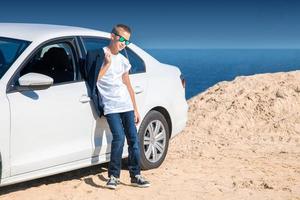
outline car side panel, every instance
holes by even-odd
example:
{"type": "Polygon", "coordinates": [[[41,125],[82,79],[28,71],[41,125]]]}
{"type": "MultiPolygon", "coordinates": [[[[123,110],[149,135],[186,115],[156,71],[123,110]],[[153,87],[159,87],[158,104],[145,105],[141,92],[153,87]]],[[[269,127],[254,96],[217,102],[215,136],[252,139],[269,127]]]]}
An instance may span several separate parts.
{"type": "Polygon", "coordinates": [[[87,158],[91,157],[91,130],[93,117],[90,102],[82,103],[81,98],[87,95],[87,89],[84,82],[74,82],[67,84],[59,84],[43,90],[36,90],[10,93],[8,96],[11,106],[11,113],[12,117],[11,122],[11,174],[14,175],[28,172],[87,158]]]}
{"type": "Polygon", "coordinates": [[[183,130],[186,124],[187,120],[187,116],[188,106],[185,97],[185,92],[183,87],[181,84],[180,76],[180,72],[178,68],[173,67],[162,64],[155,64],[154,62],[149,71],[151,78],[149,82],[148,93],[147,98],[146,104],[149,110],[155,107],[160,106],[165,108],[169,114],[171,119],[172,126],[172,130],[171,137],[173,137],[183,130]]]}
{"type": "Polygon", "coordinates": [[[181,72],[177,67],[161,63],[154,58],[142,49],[132,44],[131,48],[143,59],[146,65],[146,72],[148,81],[147,94],[143,102],[144,102],[140,113],[142,118],[152,109],[158,106],[162,107],[166,109],[170,115],[171,120],[172,124],[172,130],[171,137],[173,137],[183,130],[186,125],[187,120],[188,106],[187,102],[185,98],[185,90],[181,83],[180,76],[181,72]]]}

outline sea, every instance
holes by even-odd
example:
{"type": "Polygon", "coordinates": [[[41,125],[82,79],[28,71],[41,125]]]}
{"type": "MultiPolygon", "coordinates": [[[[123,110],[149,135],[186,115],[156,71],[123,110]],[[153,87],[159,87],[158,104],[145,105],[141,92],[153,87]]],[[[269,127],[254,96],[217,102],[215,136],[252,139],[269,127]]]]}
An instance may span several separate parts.
{"type": "Polygon", "coordinates": [[[230,81],[239,76],[245,76],[264,73],[285,72],[297,70],[300,70],[300,49],[146,49],[147,52],[161,62],[177,66],[180,70],[186,81],[186,100],[204,91],[210,87],[221,81],[230,81]]]}

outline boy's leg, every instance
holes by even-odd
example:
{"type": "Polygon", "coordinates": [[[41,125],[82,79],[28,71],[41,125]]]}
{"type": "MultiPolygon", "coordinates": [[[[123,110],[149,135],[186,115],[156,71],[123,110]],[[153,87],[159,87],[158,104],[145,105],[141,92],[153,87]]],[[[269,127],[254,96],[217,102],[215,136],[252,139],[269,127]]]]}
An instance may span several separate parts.
{"type": "Polygon", "coordinates": [[[110,114],[107,114],[106,117],[108,123],[112,134],[113,138],[111,145],[111,150],[110,161],[108,169],[108,178],[112,175],[117,178],[119,178],[120,177],[121,163],[122,156],[124,143],[125,139],[125,135],[120,115],[119,113],[114,113],[110,114]]]}
{"type": "Polygon", "coordinates": [[[126,137],[128,146],[128,154],[129,152],[128,161],[128,167],[131,179],[137,175],[140,175],[140,152],[139,139],[137,131],[134,120],[134,111],[130,111],[128,112],[121,113],[122,122],[123,124],[126,137]]]}

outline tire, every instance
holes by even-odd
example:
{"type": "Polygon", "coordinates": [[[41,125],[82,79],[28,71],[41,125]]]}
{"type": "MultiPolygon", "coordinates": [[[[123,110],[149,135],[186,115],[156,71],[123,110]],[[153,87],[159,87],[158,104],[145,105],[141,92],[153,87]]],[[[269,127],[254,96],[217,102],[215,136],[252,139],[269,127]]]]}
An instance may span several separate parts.
{"type": "Polygon", "coordinates": [[[166,120],[164,116],[160,112],[153,110],[148,113],[142,122],[138,132],[139,134],[141,161],[141,169],[146,170],[156,168],[160,166],[163,162],[166,156],[168,150],[169,140],[169,128],[166,120]]]}

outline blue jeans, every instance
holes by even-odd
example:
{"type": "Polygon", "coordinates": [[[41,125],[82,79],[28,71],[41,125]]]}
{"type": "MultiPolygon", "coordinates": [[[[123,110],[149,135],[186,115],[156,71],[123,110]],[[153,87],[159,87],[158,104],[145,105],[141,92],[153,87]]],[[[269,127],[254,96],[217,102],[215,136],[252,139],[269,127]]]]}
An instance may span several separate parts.
{"type": "Polygon", "coordinates": [[[107,114],[106,118],[110,128],[113,138],[111,146],[111,150],[110,161],[108,169],[108,174],[109,178],[112,175],[117,178],[121,177],[120,176],[121,164],[124,142],[126,136],[128,147],[128,154],[129,152],[128,161],[128,166],[130,177],[133,177],[140,174],[140,154],[139,139],[137,131],[134,120],[134,111],[130,111],[126,112],[107,114]]]}

